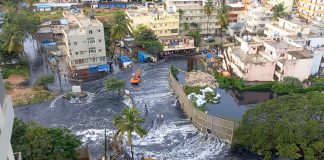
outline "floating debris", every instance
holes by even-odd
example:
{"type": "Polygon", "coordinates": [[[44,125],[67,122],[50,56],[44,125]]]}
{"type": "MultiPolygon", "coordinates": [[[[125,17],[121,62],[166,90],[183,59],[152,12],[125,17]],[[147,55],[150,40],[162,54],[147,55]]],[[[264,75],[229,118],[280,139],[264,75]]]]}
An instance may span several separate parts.
{"type": "Polygon", "coordinates": [[[206,86],[212,88],[216,88],[217,84],[215,79],[214,76],[211,75],[207,73],[200,71],[191,71],[193,72],[189,72],[186,74],[185,81],[186,85],[191,86],[197,86],[204,87],[206,86]]]}

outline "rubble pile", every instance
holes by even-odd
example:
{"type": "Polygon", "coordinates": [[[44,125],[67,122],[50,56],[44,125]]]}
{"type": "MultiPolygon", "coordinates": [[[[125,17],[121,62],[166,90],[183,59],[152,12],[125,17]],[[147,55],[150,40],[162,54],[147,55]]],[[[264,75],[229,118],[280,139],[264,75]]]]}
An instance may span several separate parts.
{"type": "Polygon", "coordinates": [[[206,86],[211,88],[215,88],[217,84],[216,85],[216,81],[213,76],[207,73],[200,71],[191,71],[193,72],[189,72],[186,74],[185,81],[186,85],[191,86],[198,86],[202,87],[206,86]]]}

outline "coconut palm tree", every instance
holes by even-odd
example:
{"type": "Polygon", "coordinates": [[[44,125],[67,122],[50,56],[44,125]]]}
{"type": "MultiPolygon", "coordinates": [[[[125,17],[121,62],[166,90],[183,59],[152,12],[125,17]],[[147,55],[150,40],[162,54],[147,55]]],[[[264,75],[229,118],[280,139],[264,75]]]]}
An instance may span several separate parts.
{"type": "Polygon", "coordinates": [[[217,8],[217,14],[216,16],[217,24],[220,25],[221,32],[223,32],[223,29],[226,29],[228,27],[229,23],[229,14],[228,16],[229,11],[229,7],[224,3],[222,5],[217,8]]]}
{"type": "Polygon", "coordinates": [[[209,33],[209,19],[211,15],[216,9],[214,5],[212,0],[207,0],[204,7],[204,11],[207,16],[207,36],[209,33]]]}
{"type": "MultiPolygon", "coordinates": [[[[126,34],[127,30],[127,27],[125,25],[117,24],[116,25],[112,27],[111,34],[111,38],[115,40],[114,48],[113,51],[115,52],[116,41],[119,40],[120,43],[122,39],[126,34]]],[[[121,45],[120,47],[120,56],[121,54],[121,45]]]]}
{"type": "Polygon", "coordinates": [[[137,107],[130,107],[132,108],[127,108],[123,109],[123,111],[121,115],[117,115],[113,120],[113,123],[116,128],[117,126],[117,131],[114,136],[114,140],[116,141],[118,137],[121,142],[125,132],[127,135],[128,144],[130,145],[131,149],[131,153],[132,159],[134,159],[133,152],[132,137],[132,133],[134,132],[141,137],[141,138],[147,134],[147,132],[142,128],[141,124],[145,122],[144,118],[142,118],[141,119],[140,114],[136,108],[137,107]]]}
{"type": "Polygon", "coordinates": [[[16,25],[6,24],[3,29],[5,32],[4,31],[2,35],[1,33],[1,37],[4,41],[4,42],[1,47],[4,51],[10,54],[13,53],[21,53],[23,50],[23,42],[24,36],[23,32],[16,29],[17,26],[16,25]]]}
{"type": "Polygon", "coordinates": [[[222,4],[217,8],[217,13],[216,17],[217,23],[220,27],[221,33],[221,53],[225,54],[224,55],[225,62],[226,66],[228,66],[227,64],[227,60],[228,58],[226,52],[228,52],[223,49],[223,32],[225,32],[224,29],[226,29],[228,27],[229,23],[229,17],[228,12],[229,14],[229,9],[228,5],[225,4],[225,0],[223,0],[222,4]]]}
{"type": "MultiPolygon", "coordinates": [[[[127,31],[128,31],[127,25],[128,21],[124,12],[125,11],[120,10],[116,12],[115,11],[113,18],[113,22],[114,26],[112,28],[111,33],[111,37],[115,42],[113,49],[113,52],[115,52],[116,42],[117,40],[121,41],[121,39],[125,36],[127,31]]],[[[121,47],[120,49],[120,56],[121,54],[121,47]]]]}
{"type": "Polygon", "coordinates": [[[273,19],[277,20],[277,18],[282,18],[284,16],[285,12],[284,11],[286,10],[286,6],[285,8],[284,3],[280,3],[276,5],[275,6],[273,9],[273,19]]]}

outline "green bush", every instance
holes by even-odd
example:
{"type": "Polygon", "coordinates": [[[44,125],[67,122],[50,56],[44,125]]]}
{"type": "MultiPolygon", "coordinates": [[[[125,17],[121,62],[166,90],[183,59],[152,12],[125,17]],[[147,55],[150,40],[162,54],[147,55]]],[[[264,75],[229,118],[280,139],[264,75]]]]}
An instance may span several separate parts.
{"type": "Polygon", "coordinates": [[[248,91],[266,91],[271,90],[273,85],[277,83],[278,82],[272,81],[274,82],[266,82],[254,85],[245,86],[243,89],[243,90],[248,91]]]}
{"type": "Polygon", "coordinates": [[[54,75],[48,74],[43,74],[39,76],[38,77],[35,83],[35,84],[40,86],[44,86],[44,87],[50,84],[53,84],[55,81],[54,75]]]}
{"type": "Polygon", "coordinates": [[[188,95],[192,93],[198,94],[202,94],[201,89],[205,88],[206,87],[193,86],[189,86],[185,85],[183,88],[184,92],[188,95]]]}
{"type": "Polygon", "coordinates": [[[7,91],[11,89],[12,85],[11,83],[7,81],[6,83],[5,81],[5,88],[7,91]]]}
{"type": "Polygon", "coordinates": [[[213,92],[206,92],[205,95],[205,99],[207,103],[214,103],[214,99],[216,96],[217,95],[213,92]]]}
{"type": "Polygon", "coordinates": [[[243,89],[245,85],[243,79],[236,77],[226,77],[221,75],[220,73],[216,72],[215,73],[214,77],[215,77],[220,87],[226,89],[232,88],[241,90],[243,89]]]}
{"type": "Polygon", "coordinates": [[[293,77],[284,77],[283,81],[275,84],[272,86],[272,90],[276,93],[284,95],[286,94],[299,93],[303,92],[303,84],[297,78],[293,77]]]}
{"type": "Polygon", "coordinates": [[[2,71],[2,75],[4,79],[10,78],[8,77],[11,75],[15,75],[28,76],[29,74],[29,70],[28,65],[24,64],[19,64],[17,65],[7,65],[3,67],[2,71]]]}
{"type": "Polygon", "coordinates": [[[65,94],[64,98],[68,99],[69,100],[70,100],[77,97],[75,93],[71,92],[69,92],[65,94]]]}
{"type": "Polygon", "coordinates": [[[171,73],[177,80],[177,76],[179,72],[179,70],[176,66],[172,65],[171,66],[171,73]]]}

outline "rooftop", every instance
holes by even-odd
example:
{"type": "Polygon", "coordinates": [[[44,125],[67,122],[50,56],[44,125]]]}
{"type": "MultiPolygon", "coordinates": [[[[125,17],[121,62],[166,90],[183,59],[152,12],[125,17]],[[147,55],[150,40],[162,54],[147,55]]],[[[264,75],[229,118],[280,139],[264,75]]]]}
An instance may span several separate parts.
{"type": "Polygon", "coordinates": [[[304,50],[296,50],[294,51],[287,51],[287,54],[289,54],[298,59],[307,59],[311,57],[310,53],[308,52],[310,51],[304,50]]]}
{"type": "Polygon", "coordinates": [[[278,42],[274,41],[268,42],[270,41],[266,42],[264,43],[266,43],[273,47],[277,49],[286,49],[290,47],[291,46],[287,43],[282,41],[278,42]]]}
{"type": "Polygon", "coordinates": [[[277,18],[280,20],[284,20],[295,24],[300,25],[300,27],[305,28],[303,27],[308,27],[309,24],[308,23],[307,24],[305,20],[297,18],[277,18]]]}
{"type": "Polygon", "coordinates": [[[259,54],[250,54],[244,53],[244,51],[238,47],[233,47],[232,50],[233,54],[240,58],[241,61],[245,63],[259,64],[269,62],[269,60],[268,59],[264,57],[259,54]]]}

